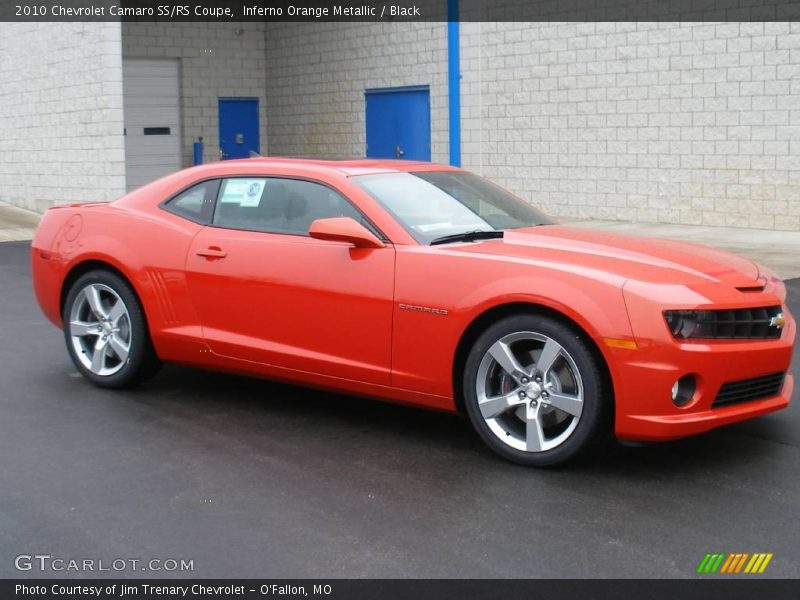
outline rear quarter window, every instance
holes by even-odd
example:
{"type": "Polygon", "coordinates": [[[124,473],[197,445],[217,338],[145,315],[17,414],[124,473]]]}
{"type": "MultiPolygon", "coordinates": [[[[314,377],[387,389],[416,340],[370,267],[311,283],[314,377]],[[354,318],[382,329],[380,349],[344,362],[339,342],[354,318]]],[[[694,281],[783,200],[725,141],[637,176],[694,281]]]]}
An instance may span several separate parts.
{"type": "Polygon", "coordinates": [[[219,186],[219,180],[209,180],[197,184],[181,192],[166,202],[162,207],[167,211],[202,225],[210,223],[219,186]]]}

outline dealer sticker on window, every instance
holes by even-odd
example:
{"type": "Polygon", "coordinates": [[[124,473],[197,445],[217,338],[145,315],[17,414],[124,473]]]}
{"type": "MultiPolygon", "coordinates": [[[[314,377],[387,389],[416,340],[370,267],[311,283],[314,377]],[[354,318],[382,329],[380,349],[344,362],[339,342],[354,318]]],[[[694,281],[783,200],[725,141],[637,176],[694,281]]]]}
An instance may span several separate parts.
{"type": "Polygon", "coordinates": [[[243,207],[255,207],[259,206],[264,188],[265,183],[265,179],[242,179],[239,178],[227,180],[220,201],[222,203],[233,203],[238,204],[243,207]]]}

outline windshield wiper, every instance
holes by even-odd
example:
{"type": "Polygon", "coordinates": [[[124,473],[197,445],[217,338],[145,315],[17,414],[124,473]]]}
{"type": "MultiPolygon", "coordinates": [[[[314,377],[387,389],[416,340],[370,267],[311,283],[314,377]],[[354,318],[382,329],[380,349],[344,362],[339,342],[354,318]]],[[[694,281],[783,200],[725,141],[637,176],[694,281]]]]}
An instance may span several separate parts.
{"type": "Polygon", "coordinates": [[[490,230],[491,231],[481,230],[475,230],[461,233],[443,236],[433,239],[430,243],[430,245],[436,245],[463,241],[468,242],[481,240],[502,238],[504,234],[504,231],[490,230]]]}

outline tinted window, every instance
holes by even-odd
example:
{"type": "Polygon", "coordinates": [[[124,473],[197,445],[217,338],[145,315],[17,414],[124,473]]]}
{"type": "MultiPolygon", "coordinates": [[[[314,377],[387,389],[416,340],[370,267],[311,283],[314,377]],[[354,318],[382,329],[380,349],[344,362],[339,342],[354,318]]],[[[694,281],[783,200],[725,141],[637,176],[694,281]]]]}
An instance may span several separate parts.
{"type": "Polygon", "coordinates": [[[198,223],[203,224],[207,224],[210,220],[219,184],[219,180],[209,180],[196,185],[182,192],[170,200],[164,207],[168,211],[198,223]]]}
{"type": "Polygon", "coordinates": [[[212,224],[222,227],[283,234],[306,235],[312,222],[318,219],[336,217],[350,217],[363,223],[362,215],[342,196],[326,186],[308,181],[276,178],[233,178],[223,180],[212,224]]]}
{"type": "Polygon", "coordinates": [[[449,172],[401,172],[360,176],[353,179],[392,214],[418,242],[427,243],[442,236],[473,231],[496,231],[552,223],[549,218],[529,204],[520,200],[502,188],[474,174],[462,171],[449,172]]]}

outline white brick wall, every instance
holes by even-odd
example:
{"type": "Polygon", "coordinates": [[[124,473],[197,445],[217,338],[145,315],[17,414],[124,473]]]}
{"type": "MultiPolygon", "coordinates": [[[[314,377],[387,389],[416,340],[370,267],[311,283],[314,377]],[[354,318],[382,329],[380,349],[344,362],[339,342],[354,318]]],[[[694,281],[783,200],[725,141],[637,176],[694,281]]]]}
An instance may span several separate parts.
{"type": "MultiPolygon", "coordinates": [[[[461,23],[463,165],[498,181],[559,216],[800,230],[800,23],[461,23]]],[[[261,100],[262,153],[330,157],[365,155],[364,89],[429,84],[431,92],[432,160],[448,161],[446,23],[203,23],[167,24],[125,23],[0,24],[0,200],[39,210],[56,201],[111,199],[124,191],[124,157],[121,54],[132,57],[172,57],[181,59],[183,164],[191,164],[191,143],[201,134],[206,142],[206,161],[217,159],[219,96],[255,96],[261,100]]]]}
{"type": "Polygon", "coordinates": [[[275,155],[304,156],[339,158],[364,156],[366,143],[364,89],[428,84],[430,87],[431,115],[431,156],[434,161],[446,162],[448,158],[447,57],[446,23],[280,23],[267,25],[266,40],[269,153],[275,155]]]}
{"type": "Polygon", "coordinates": [[[462,152],[464,166],[494,178],[557,216],[800,230],[800,23],[465,23],[461,25],[462,89],[462,152]]]}
{"type": "Polygon", "coordinates": [[[185,167],[193,164],[193,142],[201,135],[204,139],[204,162],[219,160],[218,99],[226,96],[259,97],[261,152],[266,152],[267,142],[266,69],[264,24],[260,23],[137,23],[127,22],[122,25],[123,56],[134,58],[180,58],[181,83],[182,162],[185,167]]]}
{"type": "Polygon", "coordinates": [[[75,201],[111,200],[125,190],[121,62],[120,61],[120,23],[0,23],[0,200],[41,212],[52,204],[75,201]]]}

